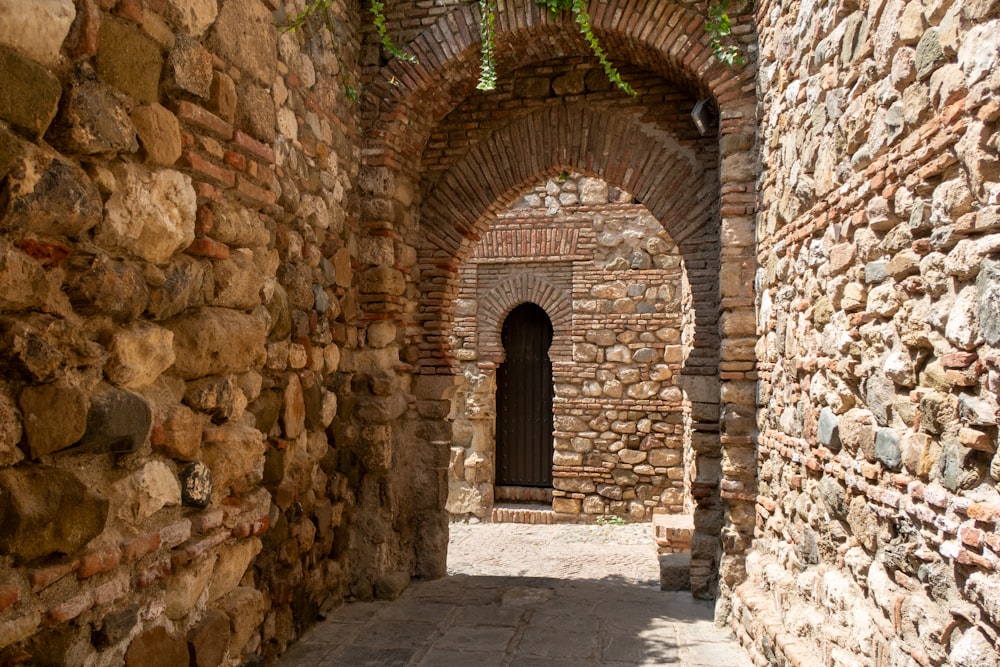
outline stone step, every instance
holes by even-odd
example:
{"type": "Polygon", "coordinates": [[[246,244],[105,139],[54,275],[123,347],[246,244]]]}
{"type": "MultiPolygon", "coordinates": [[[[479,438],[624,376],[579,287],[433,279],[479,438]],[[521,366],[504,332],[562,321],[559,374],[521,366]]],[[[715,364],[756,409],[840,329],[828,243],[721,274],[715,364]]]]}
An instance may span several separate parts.
{"type": "Polygon", "coordinates": [[[659,555],[660,575],[660,590],[665,591],[683,591],[690,590],[690,572],[691,558],[690,553],[665,553],[659,555]]]}
{"type": "Polygon", "coordinates": [[[491,515],[491,522],[498,523],[541,524],[555,524],[555,515],[550,506],[532,503],[504,503],[494,505],[491,515]]]}

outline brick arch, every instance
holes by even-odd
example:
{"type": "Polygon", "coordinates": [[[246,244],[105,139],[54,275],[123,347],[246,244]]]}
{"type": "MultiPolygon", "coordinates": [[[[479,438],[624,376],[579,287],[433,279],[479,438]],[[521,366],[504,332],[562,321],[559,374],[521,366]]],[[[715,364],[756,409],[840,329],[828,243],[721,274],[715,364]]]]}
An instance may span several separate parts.
{"type": "Polygon", "coordinates": [[[480,305],[478,329],[480,333],[478,345],[480,360],[493,363],[502,363],[504,356],[501,338],[502,323],[514,308],[528,302],[536,304],[546,312],[553,327],[553,346],[550,350],[550,358],[554,361],[568,361],[570,356],[569,341],[572,335],[571,300],[561,289],[530,273],[522,272],[509,277],[494,287],[483,299],[480,305]],[[555,340],[565,341],[560,346],[555,340]]]}
{"type": "MultiPolygon", "coordinates": [[[[716,165],[706,165],[665,201],[679,204],[684,196],[708,204],[701,218],[707,225],[671,220],[669,211],[660,210],[657,217],[671,227],[686,261],[689,279],[709,286],[696,302],[696,339],[685,372],[693,381],[685,386],[693,406],[692,445],[697,471],[690,489],[698,504],[692,548],[692,585],[700,595],[712,595],[717,578],[730,590],[740,582],[744,553],[753,538],[757,479],[751,466],[722,465],[723,452],[731,460],[753,460],[755,453],[755,395],[753,283],[755,270],[754,233],[756,161],[753,151],[756,107],[753,66],[736,71],[712,60],[699,10],[676,3],[590,0],[594,28],[618,65],[642,67],[695,96],[713,98],[720,114],[716,165]]],[[[449,341],[458,262],[497,208],[516,194],[516,185],[572,168],[624,187],[665,154],[645,149],[655,141],[632,124],[623,126],[637,143],[630,152],[617,145],[619,171],[609,170],[604,152],[581,151],[562,126],[549,126],[541,134],[521,137],[523,143],[546,142],[550,149],[543,162],[521,153],[531,167],[499,189],[471,171],[449,170],[421,200],[422,159],[435,126],[475,91],[479,59],[478,3],[469,1],[438,17],[406,47],[420,59],[419,66],[392,61],[375,76],[365,96],[363,112],[367,132],[360,186],[363,222],[375,234],[398,234],[406,251],[417,250],[415,262],[399,266],[414,280],[408,289],[416,304],[401,303],[397,293],[364,294],[365,308],[375,319],[395,312],[403,327],[402,341],[423,398],[438,400],[448,377],[459,371],[449,341]],[[443,194],[448,187],[454,197],[447,207],[443,194]],[[589,159],[570,161],[570,154],[589,155],[589,159]]],[[[510,72],[551,59],[589,55],[588,49],[568,19],[551,20],[532,0],[507,0],[497,25],[498,73],[510,72]]],[[[656,209],[669,203],[654,201],[678,183],[671,169],[657,169],[637,188],[656,209]]],[[[429,528],[421,534],[441,548],[444,522],[431,489],[420,500],[429,528]]],[[[573,107],[548,112],[602,122],[615,116],[573,107]]],[[[435,434],[450,432],[446,419],[428,419],[422,429],[435,434]]],[[[754,39],[752,15],[734,17],[735,24],[752,28],[743,38],[746,45],[754,39]]],[[[508,151],[506,143],[502,153],[477,152],[486,166],[508,151]]]]}
{"type": "MultiPolygon", "coordinates": [[[[480,42],[480,15],[478,3],[468,3],[438,18],[405,47],[419,59],[416,66],[394,58],[372,82],[365,102],[378,109],[373,134],[382,138],[381,146],[405,158],[409,146],[420,145],[427,119],[441,118],[460,101],[474,92],[479,72],[480,42]]],[[[705,29],[704,16],[684,4],[659,2],[637,3],[632,0],[591,1],[590,13],[594,30],[617,62],[643,66],[704,97],[712,97],[720,109],[740,106],[752,118],[755,101],[752,91],[745,90],[747,83],[753,81],[755,70],[750,66],[737,70],[714,60],[705,29]]],[[[533,0],[508,0],[498,12],[496,25],[497,69],[501,75],[544,58],[590,53],[569,17],[553,18],[533,0]]]]}
{"type": "Polygon", "coordinates": [[[682,248],[698,236],[715,230],[707,226],[717,199],[705,174],[714,171],[714,165],[700,164],[695,155],[667,134],[640,122],[635,114],[604,108],[560,104],[520,117],[473,147],[439,179],[420,209],[427,240],[438,257],[458,256],[467,240],[481,237],[491,217],[506,208],[531,182],[567,170],[591,174],[634,194],[682,248]],[[585,138],[577,143],[567,139],[576,134],[585,138]]]}

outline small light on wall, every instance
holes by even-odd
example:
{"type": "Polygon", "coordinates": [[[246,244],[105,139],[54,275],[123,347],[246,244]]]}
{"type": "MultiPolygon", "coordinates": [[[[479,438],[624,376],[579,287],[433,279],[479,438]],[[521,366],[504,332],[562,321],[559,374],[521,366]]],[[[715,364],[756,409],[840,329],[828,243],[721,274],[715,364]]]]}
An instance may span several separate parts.
{"type": "Polygon", "coordinates": [[[700,134],[703,136],[709,132],[711,123],[714,115],[710,106],[709,100],[705,99],[701,99],[695,105],[691,113],[693,121],[700,134]]]}

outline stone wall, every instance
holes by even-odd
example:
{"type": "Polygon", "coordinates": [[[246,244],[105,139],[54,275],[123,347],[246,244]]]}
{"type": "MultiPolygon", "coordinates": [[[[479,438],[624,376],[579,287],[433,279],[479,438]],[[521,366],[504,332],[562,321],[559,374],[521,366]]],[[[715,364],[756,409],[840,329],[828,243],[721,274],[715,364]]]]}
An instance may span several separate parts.
{"type": "Polygon", "coordinates": [[[737,588],[730,619],[762,664],[913,665],[997,665],[1000,564],[997,428],[1000,216],[1000,162],[998,158],[1000,15],[996,2],[885,2],[762,2],[756,7],[760,38],[759,80],[761,181],[757,231],[759,271],[756,281],[760,383],[757,531],[747,568],[748,580],[737,588]]]}
{"type": "Polygon", "coordinates": [[[333,36],[317,23],[292,33],[274,27],[303,6],[262,0],[4,0],[0,2],[0,450],[0,664],[145,664],[156,653],[164,664],[187,664],[189,646],[198,664],[236,664],[276,655],[326,608],[405,585],[414,560],[412,540],[402,531],[390,547],[370,547],[392,531],[380,517],[382,470],[365,459],[355,418],[368,396],[386,394],[376,375],[357,373],[359,299],[354,271],[358,229],[359,113],[346,87],[357,81],[358,20],[353,3],[332,2],[333,36]]]}
{"type": "Polygon", "coordinates": [[[495,464],[495,368],[505,357],[499,334],[509,310],[524,302],[538,303],[550,315],[555,335],[548,355],[553,364],[554,408],[553,507],[557,520],[587,520],[605,514],[647,521],[654,512],[690,512],[689,475],[684,472],[691,453],[683,448],[690,435],[686,406],[677,380],[690,349],[694,325],[682,259],[660,223],[628,194],[597,179],[567,173],[536,187],[498,217],[461,268],[455,327],[455,349],[466,381],[458,389],[455,402],[455,431],[449,475],[449,513],[487,517],[492,505],[495,464]]]}

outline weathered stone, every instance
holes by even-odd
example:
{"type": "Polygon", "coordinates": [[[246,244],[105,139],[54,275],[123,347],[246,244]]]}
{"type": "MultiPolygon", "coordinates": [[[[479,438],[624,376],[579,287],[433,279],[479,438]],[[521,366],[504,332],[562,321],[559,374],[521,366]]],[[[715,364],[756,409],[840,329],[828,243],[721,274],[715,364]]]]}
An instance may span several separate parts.
{"type": "Polygon", "coordinates": [[[183,34],[176,36],[175,44],[167,59],[168,82],[171,86],[188,93],[206,99],[210,96],[211,86],[213,79],[213,63],[211,54],[193,39],[183,34]]]}
{"type": "Polygon", "coordinates": [[[30,150],[12,168],[8,176],[6,205],[1,207],[0,230],[21,235],[30,232],[45,235],[75,237],[80,236],[100,221],[103,211],[103,205],[97,187],[79,166],[49,151],[30,150]]]}
{"type": "Polygon", "coordinates": [[[410,575],[408,571],[398,570],[382,575],[376,579],[374,587],[374,592],[376,599],[385,600],[392,600],[398,598],[408,586],[410,582],[410,575]]]}
{"type": "Polygon", "coordinates": [[[186,255],[178,255],[165,270],[163,283],[150,290],[148,311],[156,320],[166,320],[190,308],[206,304],[214,291],[213,273],[211,264],[186,255]]]}
{"type": "Polygon", "coordinates": [[[6,391],[0,390],[0,468],[17,464],[25,457],[19,445],[23,434],[22,416],[13,400],[7,395],[6,391]]]}
{"type": "MultiPolygon", "coordinates": [[[[869,408],[880,426],[888,426],[890,413],[895,396],[895,386],[882,372],[874,372],[866,381],[866,396],[869,408]]],[[[843,424],[840,429],[843,431],[843,424]]]]}
{"type": "Polygon", "coordinates": [[[236,589],[255,556],[261,551],[262,545],[260,539],[252,538],[223,546],[219,551],[212,576],[209,585],[208,601],[211,603],[236,589]]]}
{"type": "Polygon", "coordinates": [[[819,443],[825,446],[835,453],[841,449],[841,443],[839,434],[838,419],[835,413],[830,408],[823,408],[820,413],[818,421],[817,436],[819,443]]]}
{"type": "Polygon", "coordinates": [[[242,372],[258,366],[264,360],[265,348],[265,334],[263,322],[256,317],[224,309],[207,307],[188,312],[167,322],[165,326],[174,332],[175,363],[171,370],[181,377],[190,379],[233,372],[242,372]]]}
{"type": "Polygon", "coordinates": [[[231,246],[252,248],[267,245],[271,242],[271,237],[259,213],[242,206],[237,205],[227,200],[223,200],[213,205],[213,225],[210,233],[212,237],[231,246]]]}
{"type": "Polygon", "coordinates": [[[267,443],[261,433],[255,428],[233,424],[220,427],[217,438],[202,445],[202,461],[211,470],[212,493],[224,498],[230,493],[244,493],[261,481],[263,473],[264,454],[267,449],[267,443]]]}
{"type": "Polygon", "coordinates": [[[169,633],[165,627],[157,626],[138,635],[131,643],[125,655],[125,667],[173,667],[189,662],[187,645],[182,637],[169,633]]]}
{"type": "Polygon", "coordinates": [[[105,17],[101,22],[96,63],[98,76],[104,81],[144,104],[157,103],[159,96],[159,81],[163,62],[158,45],[138,28],[124,21],[110,17],[105,17]]]}
{"type": "Polygon", "coordinates": [[[125,251],[155,264],[164,264],[176,253],[189,245],[194,239],[196,200],[190,177],[175,171],[165,170],[150,172],[138,166],[120,165],[116,170],[118,189],[107,202],[105,219],[97,226],[96,241],[110,248],[125,251]]]}
{"type": "Polygon", "coordinates": [[[983,340],[980,334],[978,313],[982,310],[989,316],[999,310],[996,303],[983,309],[982,293],[995,293],[1000,292],[1000,288],[995,285],[987,285],[984,280],[984,290],[980,293],[975,286],[969,286],[962,289],[956,297],[945,327],[945,337],[958,348],[968,350],[973,349],[983,340]]]}
{"type": "Polygon", "coordinates": [[[937,28],[930,28],[924,32],[917,45],[915,65],[918,80],[923,80],[930,76],[939,64],[944,58],[944,53],[940,43],[939,32],[937,28]]]}
{"type": "Polygon", "coordinates": [[[74,309],[79,313],[89,315],[102,314],[119,323],[129,322],[138,318],[146,308],[150,298],[148,285],[141,271],[131,263],[115,261],[103,254],[94,256],[75,254],[66,261],[67,274],[69,278],[66,282],[65,290],[74,309]]]}
{"type": "Polygon", "coordinates": [[[93,155],[97,154],[111,156],[121,152],[132,153],[138,150],[135,130],[121,95],[105,84],[95,81],[85,81],[70,88],[63,101],[53,132],[49,133],[53,143],[65,153],[93,155]]]}
{"type": "Polygon", "coordinates": [[[845,448],[848,452],[853,454],[859,451],[863,452],[868,460],[874,460],[875,418],[870,411],[858,408],[852,408],[838,418],[838,432],[845,448]]]}
{"type": "Polygon", "coordinates": [[[221,56],[231,62],[236,63],[255,79],[266,86],[271,85],[277,73],[277,31],[272,16],[263,5],[252,0],[232,0],[222,5],[209,40],[210,47],[221,56]]]}
{"type": "Polygon", "coordinates": [[[132,606],[121,611],[108,614],[101,621],[100,628],[94,631],[94,646],[100,650],[109,648],[125,640],[138,623],[138,607],[132,606]]]}
{"type": "Polygon", "coordinates": [[[46,69],[34,62],[4,47],[0,47],[0,118],[32,138],[40,137],[45,133],[56,114],[61,93],[61,86],[56,78],[46,69]]]}
{"type": "Polygon", "coordinates": [[[234,653],[239,654],[263,621],[267,610],[267,603],[263,594],[259,591],[245,587],[240,587],[230,593],[220,601],[219,607],[229,618],[232,632],[231,649],[234,653]]]}
{"type": "Polygon", "coordinates": [[[187,461],[195,460],[199,454],[202,437],[202,429],[207,418],[182,405],[172,405],[163,418],[162,425],[162,442],[154,443],[154,447],[162,450],[164,454],[172,458],[187,461]]]}
{"type": "Polygon", "coordinates": [[[251,252],[244,248],[231,253],[229,258],[217,261],[213,265],[214,273],[215,296],[211,305],[239,310],[250,310],[261,304],[260,293],[264,286],[265,280],[251,252]]]}
{"type": "Polygon", "coordinates": [[[108,512],[108,501],[89,489],[87,485],[69,471],[45,466],[33,466],[28,468],[0,470],[0,548],[21,562],[31,561],[54,553],[73,554],[104,530],[108,512]]]}
{"type": "Polygon", "coordinates": [[[204,508],[211,503],[213,485],[210,468],[201,462],[193,462],[184,468],[180,473],[179,478],[181,486],[181,501],[184,506],[204,508]]]}
{"type": "Polygon", "coordinates": [[[131,113],[131,118],[145,155],[146,162],[151,165],[171,167],[181,155],[182,149],[180,126],[177,117],[161,105],[154,103],[149,105],[138,107],[131,113]]]}
{"type": "Polygon", "coordinates": [[[195,667],[217,667],[222,664],[225,655],[229,647],[230,635],[230,623],[228,617],[220,611],[214,610],[208,610],[199,624],[192,628],[188,635],[188,645],[192,657],[191,664],[195,667]]]}
{"type": "Polygon", "coordinates": [[[60,50],[74,20],[76,13],[72,0],[40,0],[28,4],[14,0],[0,0],[0,43],[8,46],[49,67],[57,66],[60,59],[60,50]]]}
{"type": "Polygon", "coordinates": [[[128,521],[141,522],[154,514],[164,507],[179,505],[181,501],[181,489],[174,471],[164,463],[159,461],[150,461],[139,470],[115,484],[115,491],[119,496],[118,502],[113,502],[119,516],[128,521]]]}
{"type": "Polygon", "coordinates": [[[29,457],[36,459],[68,447],[83,438],[87,426],[88,402],[86,393],[80,389],[63,382],[26,387],[19,396],[19,403],[23,417],[29,457]]]}
{"type": "Polygon", "coordinates": [[[184,395],[184,403],[203,413],[208,413],[214,421],[220,423],[231,420],[238,419],[246,408],[247,400],[237,385],[235,377],[231,375],[209,377],[188,382],[184,395]]]}
{"type": "Polygon", "coordinates": [[[881,428],[876,432],[875,441],[875,457],[891,470],[898,470],[902,461],[898,435],[893,429],[887,428],[881,428]]]}
{"type": "Polygon", "coordinates": [[[264,88],[248,82],[237,87],[236,98],[235,123],[241,129],[254,138],[266,143],[274,142],[276,135],[276,129],[278,121],[272,95],[264,88]]]}
{"type": "Polygon", "coordinates": [[[143,323],[130,326],[115,333],[109,346],[110,358],[105,370],[108,379],[116,385],[127,388],[141,387],[149,384],[174,363],[173,333],[169,330],[152,324],[143,323]]]}
{"type": "Polygon", "coordinates": [[[152,421],[152,415],[149,403],[140,395],[103,385],[91,398],[91,403],[87,418],[87,427],[83,437],[79,440],[79,446],[88,450],[100,452],[128,452],[138,450],[146,441],[150,432],[152,421]]]}
{"type": "Polygon", "coordinates": [[[166,7],[166,15],[185,32],[194,37],[199,37],[212,25],[218,14],[218,4],[212,0],[167,0],[166,7]]]}
{"type": "Polygon", "coordinates": [[[980,334],[988,345],[997,346],[1000,342],[1000,261],[990,260],[983,260],[976,282],[976,312],[980,334]]]}

